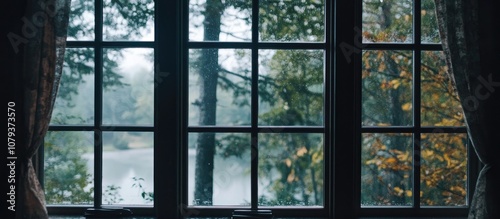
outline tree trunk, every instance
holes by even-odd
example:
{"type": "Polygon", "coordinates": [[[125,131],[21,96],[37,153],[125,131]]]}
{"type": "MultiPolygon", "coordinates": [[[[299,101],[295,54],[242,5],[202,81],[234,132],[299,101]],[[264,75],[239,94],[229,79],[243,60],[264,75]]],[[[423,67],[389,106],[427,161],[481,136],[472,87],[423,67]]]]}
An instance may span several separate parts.
{"type": "MultiPolygon", "coordinates": [[[[219,71],[218,58],[218,49],[203,49],[199,60],[200,86],[200,91],[199,108],[200,112],[199,125],[216,125],[216,119],[217,85],[219,71]]],[[[194,199],[196,205],[212,205],[213,193],[213,176],[214,166],[215,144],[215,133],[199,133],[197,141],[196,154],[195,181],[195,188],[194,199]]],[[[204,14],[205,18],[204,23],[204,41],[218,41],[220,32],[221,16],[224,9],[220,0],[207,0],[204,14]]]]}

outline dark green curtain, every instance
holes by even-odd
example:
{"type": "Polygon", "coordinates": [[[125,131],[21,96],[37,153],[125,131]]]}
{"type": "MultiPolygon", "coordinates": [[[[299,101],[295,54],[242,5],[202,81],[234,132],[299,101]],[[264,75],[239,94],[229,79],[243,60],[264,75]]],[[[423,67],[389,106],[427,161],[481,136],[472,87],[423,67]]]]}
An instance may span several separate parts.
{"type": "Polygon", "coordinates": [[[45,202],[45,197],[32,164],[32,159],[42,142],[48,128],[62,70],[63,61],[66,42],[66,33],[68,24],[70,7],[70,0],[28,0],[24,18],[28,21],[23,30],[23,35],[24,40],[22,78],[24,115],[23,132],[23,144],[18,146],[19,154],[17,167],[19,171],[18,197],[17,218],[34,218],[39,219],[48,218],[45,202]]]}
{"type": "Polygon", "coordinates": [[[446,55],[447,63],[461,101],[471,142],[480,160],[485,165],[480,173],[469,211],[469,219],[500,219],[500,157],[500,103],[500,58],[499,54],[500,48],[500,35],[498,31],[500,27],[498,17],[499,1],[481,0],[435,0],[438,22],[444,51],[446,55]]]}

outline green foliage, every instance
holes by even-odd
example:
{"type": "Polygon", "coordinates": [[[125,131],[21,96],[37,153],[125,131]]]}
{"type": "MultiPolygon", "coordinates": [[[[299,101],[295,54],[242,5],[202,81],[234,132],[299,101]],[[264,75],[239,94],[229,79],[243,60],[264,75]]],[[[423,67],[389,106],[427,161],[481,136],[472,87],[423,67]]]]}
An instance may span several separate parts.
{"type": "MultiPolygon", "coordinates": [[[[93,204],[93,177],[84,154],[92,153],[94,145],[92,132],[75,132],[65,131],[63,132],[48,132],[45,139],[44,151],[45,165],[44,189],[48,204],[93,204]]],[[[87,92],[88,88],[94,86],[87,86],[86,83],[94,83],[95,50],[91,48],[67,48],[65,52],[65,59],[61,81],[59,87],[55,113],[52,117],[51,124],[87,124],[92,122],[93,117],[87,118],[82,118],[84,109],[77,109],[76,104],[82,105],[81,98],[77,99],[74,97],[87,95],[90,93],[78,93],[82,91],[87,92]]],[[[118,32],[112,36],[106,36],[108,41],[112,38],[139,37],[145,31],[141,28],[153,17],[153,1],[124,1],[113,0],[105,2],[104,26],[118,27],[125,31],[124,33],[118,32]],[[123,18],[130,22],[123,23],[123,18]],[[117,19],[120,15],[122,19],[117,19]]],[[[94,5],[93,1],[76,0],[72,2],[68,32],[68,40],[92,40],[94,33],[94,5]]],[[[132,85],[123,82],[125,78],[117,73],[118,61],[123,58],[122,50],[111,50],[102,56],[103,69],[102,88],[109,92],[118,91],[132,85]]],[[[105,191],[105,202],[116,203],[123,200],[119,193],[120,187],[109,185],[105,191]]],[[[145,105],[139,102],[145,100],[138,99],[127,99],[135,106],[145,105]]],[[[116,147],[123,149],[128,147],[128,143],[122,140],[116,147]]],[[[128,121],[144,119],[127,115],[128,121]]],[[[132,86],[137,90],[142,87],[132,86]]],[[[141,114],[149,116],[146,112],[141,114]]],[[[138,91],[134,90],[136,96],[138,91]]],[[[144,109],[137,109],[138,112],[144,109]]]]}
{"type": "Polygon", "coordinates": [[[109,205],[115,204],[120,202],[123,201],[123,197],[122,199],[120,193],[121,188],[120,186],[110,185],[108,185],[104,191],[103,194],[103,201],[109,205]]]}
{"type": "MultiPolygon", "coordinates": [[[[396,51],[370,50],[363,53],[362,70],[362,121],[364,126],[409,126],[419,122],[422,126],[435,127],[436,133],[422,133],[420,142],[411,142],[411,134],[375,134],[367,133],[363,134],[362,151],[362,187],[361,197],[362,205],[386,206],[391,205],[412,205],[413,194],[412,173],[413,168],[420,168],[421,175],[420,194],[422,206],[458,206],[466,204],[467,157],[466,134],[438,134],[442,126],[455,127],[464,125],[463,114],[458,97],[449,77],[443,53],[439,51],[422,51],[421,59],[421,71],[420,85],[421,91],[421,110],[421,121],[413,121],[413,95],[412,87],[415,80],[412,71],[414,56],[408,51],[396,51]],[[412,162],[412,144],[420,145],[421,152],[421,164],[416,166],[412,162]]],[[[364,0],[363,36],[365,41],[374,42],[403,42],[411,40],[411,21],[411,1],[385,1],[364,0]]],[[[433,1],[423,0],[422,5],[422,40],[426,43],[439,41],[433,1]]]]}
{"type": "Polygon", "coordinates": [[[321,134],[285,133],[280,134],[264,134],[260,135],[259,144],[260,151],[262,155],[259,158],[259,179],[269,194],[262,198],[267,202],[258,204],[264,205],[268,204],[273,205],[301,205],[305,206],[316,205],[321,205],[323,202],[323,170],[324,166],[323,157],[323,137],[321,134]]]}
{"type": "MultiPolygon", "coordinates": [[[[412,121],[413,99],[413,53],[406,51],[383,51],[371,50],[363,53],[362,72],[362,121],[365,126],[404,126],[419,122],[426,126],[463,126],[463,117],[458,99],[447,75],[447,69],[440,52],[423,52],[421,58],[422,65],[421,84],[421,108],[422,121],[412,121]]],[[[324,108],[324,55],[322,51],[306,50],[269,50],[259,56],[261,71],[258,77],[259,111],[259,125],[298,126],[323,126],[324,108]]],[[[324,169],[323,139],[321,135],[296,133],[271,134],[259,135],[259,149],[264,156],[259,157],[259,181],[264,183],[264,193],[259,196],[259,205],[319,205],[323,204],[323,173],[324,169]]],[[[410,134],[364,134],[362,145],[362,205],[408,205],[413,201],[411,138],[410,134]]],[[[464,205],[466,194],[466,139],[465,135],[423,134],[421,145],[422,160],[421,173],[422,205],[464,205]]],[[[47,134],[46,143],[45,184],[46,196],[49,203],[91,203],[93,191],[91,175],[87,169],[85,160],[81,155],[87,151],[78,146],[85,141],[81,136],[70,132],[47,134]]],[[[260,1],[259,22],[259,36],[261,41],[324,41],[324,2],[317,0],[291,1],[260,1]]],[[[412,10],[411,1],[377,0],[364,0],[363,5],[363,41],[368,42],[408,42],[412,40],[412,10]]],[[[153,16],[153,1],[137,1],[105,0],[104,37],[108,40],[137,39],[153,16]]],[[[58,98],[64,99],[68,109],[75,107],[71,99],[77,94],[85,75],[92,75],[94,71],[94,49],[79,48],[66,50],[66,61],[58,98]]],[[[218,73],[216,82],[219,88],[232,94],[235,106],[250,106],[249,98],[252,72],[241,63],[250,56],[247,50],[237,50],[235,54],[238,58],[235,69],[228,69],[216,62],[218,73]],[[229,77],[242,79],[236,82],[229,77]]],[[[251,22],[251,1],[238,0],[214,1],[208,7],[205,1],[191,1],[190,12],[194,15],[208,15],[207,7],[218,11],[212,12],[225,17],[220,26],[213,30],[248,42],[250,35],[232,33],[225,20],[240,20],[249,26],[251,22]]],[[[124,57],[121,50],[107,50],[103,57],[103,88],[107,91],[119,93],[121,88],[130,87],[135,92],[140,92],[135,85],[124,83],[124,77],[117,73],[118,60],[124,57]]],[[[72,7],[71,20],[68,35],[75,39],[92,38],[94,30],[93,22],[84,16],[93,13],[93,2],[77,1],[72,7]]],[[[251,139],[246,135],[229,134],[215,140],[215,146],[223,158],[239,157],[248,152],[251,139]]],[[[115,111],[111,113],[126,122],[143,121],[141,116],[148,115],[147,111],[136,107],[140,102],[149,100],[130,97],[105,103],[115,110],[117,105],[124,105],[119,101],[134,102],[133,107],[115,111]],[[138,109],[139,116],[126,113],[138,109]]],[[[422,0],[422,32],[426,42],[439,42],[431,0],[422,0]]],[[[105,190],[104,199],[109,205],[123,200],[120,196],[120,187],[110,185],[105,190]]],[[[145,190],[142,185],[144,179],[135,177],[132,188],[138,188],[143,199],[148,202],[153,201],[154,194],[145,190]]],[[[85,121],[77,117],[61,115],[55,115],[54,123],[61,124],[67,119],[85,121]]],[[[192,26],[199,27],[209,23],[200,20],[192,26]]],[[[127,142],[121,142],[117,148],[128,148],[127,142]]],[[[201,52],[193,52],[193,59],[199,59],[201,52]]],[[[195,60],[194,65],[201,64],[195,60]]]]}
{"type": "Polygon", "coordinates": [[[259,22],[259,30],[261,39],[265,41],[324,41],[324,22],[325,18],[324,13],[324,1],[320,0],[294,1],[287,1],[283,0],[275,1],[260,1],[259,22]]]}
{"type": "Polygon", "coordinates": [[[145,201],[149,202],[153,202],[154,200],[154,193],[152,192],[146,192],[141,182],[144,182],[144,180],[143,178],[133,177],[134,184],[133,182],[132,187],[134,188],[138,188],[140,191],[141,196],[145,201]]]}
{"type": "Polygon", "coordinates": [[[81,155],[87,152],[86,148],[93,145],[85,145],[88,141],[85,134],[81,134],[76,132],[48,132],[45,139],[45,167],[45,178],[44,182],[46,199],[48,204],[89,204],[93,203],[93,190],[92,183],[93,179],[87,168],[86,161],[81,155]]]}

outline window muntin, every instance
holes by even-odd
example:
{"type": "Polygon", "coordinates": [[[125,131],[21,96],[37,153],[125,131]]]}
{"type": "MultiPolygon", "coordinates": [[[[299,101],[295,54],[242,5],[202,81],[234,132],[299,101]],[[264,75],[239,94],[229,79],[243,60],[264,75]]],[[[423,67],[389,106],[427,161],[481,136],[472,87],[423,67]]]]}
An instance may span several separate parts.
{"type": "MultiPolygon", "coordinates": [[[[228,208],[261,208],[295,206],[330,208],[326,205],[329,168],[324,163],[326,146],[331,137],[324,137],[331,124],[326,119],[328,100],[330,87],[326,85],[329,72],[325,71],[330,51],[325,40],[328,31],[325,26],[326,18],[325,1],[256,1],[250,2],[228,1],[224,2],[208,1],[200,5],[200,1],[189,1],[189,41],[184,49],[188,54],[188,77],[184,77],[184,84],[188,85],[189,99],[184,103],[189,112],[185,122],[184,134],[190,144],[184,156],[188,156],[187,188],[183,193],[186,204],[195,208],[213,206],[228,208]],[[234,195],[234,201],[224,203],[220,200],[219,177],[234,164],[242,173],[237,175],[241,180],[240,184],[249,186],[243,194],[234,195]],[[229,32],[222,29],[229,22],[245,22],[242,26],[233,27],[229,32]],[[236,21],[229,19],[236,9],[242,20],[236,21]],[[227,164],[228,160],[236,162],[226,167],[217,166],[218,162],[227,164]],[[235,40],[234,35],[241,32],[246,32],[235,40]],[[227,42],[227,35],[231,36],[234,42],[227,42]],[[214,23],[219,24],[221,29],[213,28],[214,23]],[[207,172],[214,177],[202,175],[207,172]],[[211,10],[219,11],[210,15],[211,10]],[[241,40],[250,42],[235,43],[241,40]],[[201,190],[209,191],[202,195],[201,190]]],[[[229,181],[228,188],[239,182],[229,181]]]]}
{"type": "Polygon", "coordinates": [[[85,209],[91,206],[98,207],[105,205],[143,205],[152,212],[153,179],[154,93],[154,27],[154,2],[149,0],[129,2],[125,5],[118,1],[77,1],[72,3],[68,33],[67,48],[65,54],[64,73],[60,83],[60,87],[48,133],[44,143],[44,170],[41,180],[46,190],[49,211],[63,205],[85,209]],[[142,155],[140,159],[134,155],[142,155]]]}
{"type": "Polygon", "coordinates": [[[434,11],[434,3],[430,1],[375,1],[365,0],[363,4],[363,51],[361,59],[362,70],[359,83],[362,94],[361,107],[360,145],[361,149],[361,205],[368,213],[372,207],[382,207],[405,206],[410,208],[441,207],[456,206],[466,208],[468,201],[467,191],[468,187],[469,162],[468,145],[460,103],[447,73],[447,69],[441,49],[438,32],[434,11]],[[404,141],[389,138],[400,135],[406,136],[404,141]],[[376,34],[372,33],[381,26],[387,27],[376,34]],[[405,20],[405,14],[413,13],[414,17],[405,20]],[[403,37],[392,37],[396,34],[403,37]]]}
{"type": "MultiPolygon", "coordinates": [[[[431,173],[439,168],[443,169],[443,164],[446,163],[445,170],[448,166],[447,160],[443,161],[436,162],[436,158],[431,157],[428,152],[422,153],[427,148],[435,149],[434,154],[444,154],[445,152],[437,150],[439,147],[427,141],[428,136],[438,136],[434,139],[439,139],[445,142],[453,142],[454,147],[463,149],[467,142],[465,139],[465,130],[459,121],[456,126],[451,128],[445,125],[436,129],[436,127],[440,118],[429,119],[429,116],[424,117],[425,110],[423,112],[424,102],[420,102],[421,107],[417,104],[412,104],[411,117],[412,124],[405,127],[382,126],[376,127],[362,127],[363,133],[361,136],[366,135],[386,136],[403,135],[409,135],[406,133],[412,133],[412,141],[411,145],[416,143],[413,139],[420,138],[421,152],[420,156],[416,153],[411,156],[421,163],[421,169],[413,167],[411,175],[415,176],[412,183],[419,182],[417,186],[423,187],[427,186],[426,177],[426,170],[431,173]],[[441,131],[446,134],[432,133],[435,131],[441,131]],[[458,139],[462,139],[464,144],[459,143],[458,139]],[[420,133],[415,127],[420,126],[420,133]],[[414,112],[420,109],[421,113],[414,112]],[[418,122],[412,123],[415,121],[422,121],[418,122]]],[[[72,49],[81,50],[91,50],[90,55],[84,55],[91,57],[89,62],[85,61],[84,63],[89,63],[86,67],[91,67],[90,76],[82,76],[85,84],[93,86],[97,88],[88,88],[85,92],[89,94],[84,96],[95,105],[88,108],[91,109],[98,109],[101,107],[97,103],[102,101],[96,100],[91,100],[96,96],[98,100],[102,95],[102,91],[98,88],[104,86],[99,81],[103,73],[99,66],[103,65],[100,58],[94,59],[94,57],[102,57],[106,60],[106,56],[103,56],[102,48],[129,48],[134,47],[153,48],[153,44],[146,42],[137,42],[133,41],[126,43],[120,41],[112,42],[103,42],[100,36],[95,37],[94,28],[97,33],[102,32],[102,28],[99,27],[103,16],[99,9],[102,6],[96,2],[96,11],[92,2],[85,13],[91,16],[85,16],[87,23],[82,26],[80,21],[73,20],[70,25],[76,26],[81,25],[75,31],[69,32],[68,43],[68,51],[72,49]],[[98,25],[94,25],[94,20],[97,20],[98,25]],[[95,93],[91,94],[94,89],[95,93]],[[95,79],[95,82],[91,81],[95,79]]],[[[432,9],[425,5],[433,2],[432,1],[422,0],[421,13],[417,14],[411,11],[412,16],[418,17],[421,16],[422,22],[417,21],[411,24],[414,29],[409,32],[416,35],[412,36],[417,39],[419,38],[418,29],[420,29],[421,44],[419,45],[418,40],[410,40],[409,42],[405,38],[406,46],[396,45],[387,46],[383,43],[373,44],[366,42],[361,48],[365,48],[364,53],[368,53],[376,51],[383,51],[389,53],[396,51],[408,51],[414,58],[411,60],[422,60],[412,62],[418,69],[421,64],[421,71],[414,71],[415,67],[409,68],[412,70],[411,77],[413,80],[411,89],[413,93],[421,93],[421,99],[425,99],[425,95],[434,93],[434,91],[430,92],[423,92],[426,90],[423,87],[426,80],[424,64],[434,66],[439,66],[438,68],[445,68],[444,60],[436,61],[435,56],[441,56],[440,46],[432,43],[439,43],[439,38],[435,26],[430,22],[423,21],[426,19],[432,20],[432,9]],[[419,56],[417,51],[421,51],[419,56]],[[424,57],[428,57],[429,61],[424,57]],[[421,85],[417,86],[419,82],[421,85]],[[426,37],[431,39],[425,39],[426,37]]],[[[325,28],[325,33],[324,40],[320,40],[316,39],[312,40],[306,37],[300,39],[304,39],[312,41],[307,43],[308,45],[299,44],[300,41],[276,43],[272,40],[262,40],[262,42],[256,43],[259,38],[258,29],[252,29],[252,23],[257,23],[260,21],[251,17],[251,12],[259,11],[249,6],[245,6],[246,13],[238,14],[245,18],[238,22],[245,23],[247,30],[243,34],[231,37],[230,36],[220,37],[220,41],[224,41],[228,43],[221,45],[199,43],[198,41],[203,41],[203,38],[194,38],[202,36],[201,32],[191,31],[190,34],[195,36],[189,38],[192,42],[189,45],[190,50],[199,50],[213,48],[219,50],[231,49],[232,50],[243,50],[254,51],[257,47],[258,53],[250,52],[251,62],[255,60],[261,61],[255,58],[263,51],[268,50],[293,50],[302,49],[306,51],[315,50],[321,51],[322,50],[328,51],[329,48],[323,45],[323,41],[328,41],[329,29],[325,28]],[[248,44],[237,44],[242,42],[248,44]],[[241,41],[237,43],[233,42],[241,41]]],[[[323,124],[316,127],[279,127],[260,126],[256,132],[252,131],[252,124],[258,124],[258,118],[251,115],[257,115],[262,110],[257,110],[257,113],[250,115],[250,123],[220,123],[220,127],[210,128],[199,126],[187,127],[190,133],[188,136],[196,135],[205,132],[216,132],[218,136],[224,136],[244,133],[241,135],[250,135],[250,139],[256,135],[267,135],[263,132],[277,132],[281,134],[271,134],[274,135],[291,135],[300,132],[294,136],[307,135],[320,135],[326,132],[324,129],[329,129],[328,123],[323,124]],[[243,124],[247,127],[239,127],[239,124],[243,124]],[[231,130],[229,132],[227,126],[230,126],[231,130]]],[[[153,128],[148,126],[144,127],[134,126],[127,127],[123,126],[105,126],[100,130],[94,131],[96,121],[102,120],[102,115],[99,116],[100,112],[96,111],[86,116],[82,116],[87,123],[78,124],[81,120],[72,121],[65,123],[58,123],[54,120],[47,135],[50,140],[50,135],[62,135],[60,133],[64,133],[71,134],[75,131],[79,135],[90,136],[88,138],[90,143],[86,144],[84,148],[90,145],[100,145],[91,141],[100,139],[100,134],[109,131],[120,133],[123,132],[135,132],[152,133],[153,128]],[[63,127],[60,125],[70,125],[63,127]]],[[[425,192],[419,203],[415,202],[415,196],[413,196],[413,205],[429,206],[440,207],[438,206],[450,205],[450,203],[427,202],[427,200],[436,200],[436,197],[428,197],[425,192]]],[[[324,105],[324,116],[329,117],[329,109],[331,104],[328,99],[329,93],[325,83],[325,94],[324,100],[327,104],[324,105]]],[[[328,146],[331,141],[329,136],[325,135],[323,137],[324,144],[323,153],[328,154],[328,146]]],[[[223,182],[225,177],[224,173],[228,171],[232,172],[234,167],[230,165],[223,170],[219,180],[223,182]]],[[[464,182],[463,178],[455,178],[449,181],[459,186],[464,182]]],[[[251,80],[259,81],[250,85],[253,89],[259,88],[253,84],[261,85],[259,77],[251,77],[251,80]]],[[[441,85],[430,84],[431,89],[438,90],[444,89],[441,85]]],[[[67,204],[92,204],[92,202],[78,202],[66,201],[67,204]]],[[[455,118],[453,113],[458,111],[451,110],[444,118],[455,118]]],[[[327,69],[332,65],[328,61],[329,59],[325,57],[324,68],[327,69]]],[[[462,150],[456,159],[462,159],[468,156],[462,150]]],[[[259,100],[251,95],[249,98],[250,103],[257,103],[259,100]]],[[[326,69],[324,78],[325,82],[331,80],[328,72],[326,69]]],[[[442,109],[434,102],[430,102],[429,107],[442,109]]],[[[463,176],[464,171],[464,167],[460,166],[459,170],[461,174],[456,176],[463,176]]],[[[328,163],[331,156],[324,155],[326,159],[322,162],[328,163]]],[[[251,76],[258,75],[252,67],[251,69],[251,76]]],[[[328,194],[328,185],[324,186],[324,194],[328,194]]],[[[463,205],[460,198],[454,205],[463,205]]],[[[325,196],[324,205],[328,206],[329,202],[325,196]]],[[[412,10],[416,10],[420,7],[411,5],[412,10]]],[[[232,204],[233,203],[225,203],[217,202],[224,206],[232,204]]],[[[472,178],[475,170],[472,170],[472,175],[467,175],[467,178],[472,178]]],[[[84,4],[74,1],[72,5],[79,5],[84,4]]],[[[231,25],[226,25],[226,32],[229,31],[231,25]]],[[[411,153],[419,150],[412,147],[411,153]]],[[[95,174],[91,167],[88,173],[95,174]]],[[[442,102],[448,103],[453,102],[445,99],[442,102]]],[[[98,151],[94,151],[93,154],[100,156],[98,151]]],[[[414,101],[418,95],[414,95],[411,100],[414,101]]],[[[326,7],[326,15],[331,7],[326,7]]],[[[406,35],[409,33],[404,31],[400,35],[406,35]]],[[[88,147],[90,152],[96,147],[88,147]]],[[[196,142],[188,137],[190,142],[196,142]]],[[[325,56],[328,57],[328,52],[325,52],[325,56]]],[[[64,110],[70,114],[74,114],[69,111],[64,110]]],[[[53,111],[58,111],[57,106],[53,111]]],[[[470,165],[468,159],[466,165],[470,165]]],[[[405,190],[404,195],[409,194],[405,190]]],[[[259,64],[250,63],[254,66],[259,64]]],[[[415,161],[414,166],[419,164],[415,161]]],[[[97,202],[105,203],[103,200],[97,202]]],[[[162,85],[155,82],[155,85],[162,85]]],[[[72,11],[77,11],[73,7],[72,11]]],[[[81,103],[81,101],[73,101],[75,102],[81,103]]],[[[221,143],[224,145],[229,145],[226,143],[221,143]]],[[[329,182],[325,178],[325,183],[329,182]]],[[[102,194],[103,187],[100,188],[102,194]]],[[[92,104],[84,105],[87,107],[92,104]]],[[[286,160],[283,164],[287,165],[286,160]]],[[[250,109],[251,112],[256,109],[250,109]]],[[[196,118],[192,121],[198,121],[196,118]]],[[[471,172],[470,168],[466,170],[471,172]]],[[[262,193],[259,190],[257,194],[262,193]]],[[[316,91],[317,87],[313,86],[316,91]]],[[[328,117],[324,119],[328,121],[328,117]]],[[[400,156],[398,159],[404,158],[400,156]]],[[[86,5],[90,2],[85,2],[86,5]]],[[[72,16],[76,15],[73,12],[72,16]]],[[[357,202],[354,205],[361,203],[357,202]]],[[[253,184],[252,179],[250,183],[253,184]]],[[[461,192],[463,190],[456,190],[461,192]]],[[[230,10],[236,10],[234,8],[230,10]]],[[[81,69],[79,72],[83,72],[81,69]]],[[[62,82],[61,86],[64,86],[62,82]]],[[[62,98],[58,98],[58,101],[62,98]]],[[[189,124],[195,124],[190,122],[189,124]]],[[[303,149],[297,151],[303,151],[303,149]]],[[[99,199],[97,196],[95,199],[99,199]]],[[[191,200],[190,198],[185,200],[191,200]]],[[[56,202],[52,202],[54,205],[56,202]]],[[[182,58],[186,60],[187,58],[182,58]]],[[[240,205],[240,207],[245,205],[240,205]]],[[[263,139],[264,137],[259,138],[263,139]]]]}

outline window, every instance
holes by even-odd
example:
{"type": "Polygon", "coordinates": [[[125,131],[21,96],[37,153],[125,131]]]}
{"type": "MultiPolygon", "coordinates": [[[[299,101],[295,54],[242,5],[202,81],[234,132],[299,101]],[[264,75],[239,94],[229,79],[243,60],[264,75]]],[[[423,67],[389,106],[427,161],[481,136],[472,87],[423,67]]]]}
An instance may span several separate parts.
{"type": "MultiPolygon", "coordinates": [[[[108,0],[92,2],[82,0],[72,2],[68,39],[64,68],[49,130],[45,139],[43,155],[44,164],[43,183],[45,189],[47,204],[51,206],[80,206],[85,207],[107,205],[130,205],[143,206],[152,213],[154,179],[153,175],[154,115],[154,2],[149,0],[139,0],[123,4],[123,1],[108,0]]],[[[50,211],[63,212],[65,208],[49,207],[50,211]]]]}
{"type": "Polygon", "coordinates": [[[183,137],[188,146],[183,148],[183,156],[188,159],[183,163],[184,179],[187,185],[182,191],[182,202],[197,210],[202,215],[214,209],[273,209],[274,214],[295,215],[300,211],[282,207],[304,208],[308,214],[326,215],[325,206],[329,205],[329,178],[331,169],[324,157],[331,151],[327,146],[332,138],[326,134],[330,127],[330,86],[326,83],[331,77],[330,65],[331,51],[329,47],[331,29],[327,25],[328,14],[326,1],[204,1],[190,0],[188,6],[189,10],[184,25],[189,27],[185,36],[186,46],[182,48],[185,55],[185,70],[182,80],[187,96],[184,100],[183,137]]]}
{"type": "Polygon", "coordinates": [[[470,157],[466,130],[460,102],[448,75],[444,55],[441,48],[435,15],[434,2],[429,0],[415,1],[381,1],[363,0],[362,5],[362,51],[357,82],[360,90],[358,114],[360,118],[358,140],[360,160],[359,202],[363,213],[370,214],[384,207],[394,207],[416,209],[428,210],[437,209],[450,215],[461,211],[466,212],[469,199],[468,194],[470,172],[474,174],[470,157]]]}
{"type": "Polygon", "coordinates": [[[49,130],[41,153],[44,167],[41,176],[51,214],[79,214],[89,207],[127,207],[137,215],[155,215],[159,218],[222,216],[227,217],[242,210],[271,210],[276,217],[327,217],[350,218],[362,216],[465,216],[477,169],[477,160],[470,151],[459,103],[448,78],[439,40],[432,0],[383,1],[263,0],[180,0],[167,2],[146,0],[129,1],[113,0],[73,1],[64,71],[49,130]]]}

